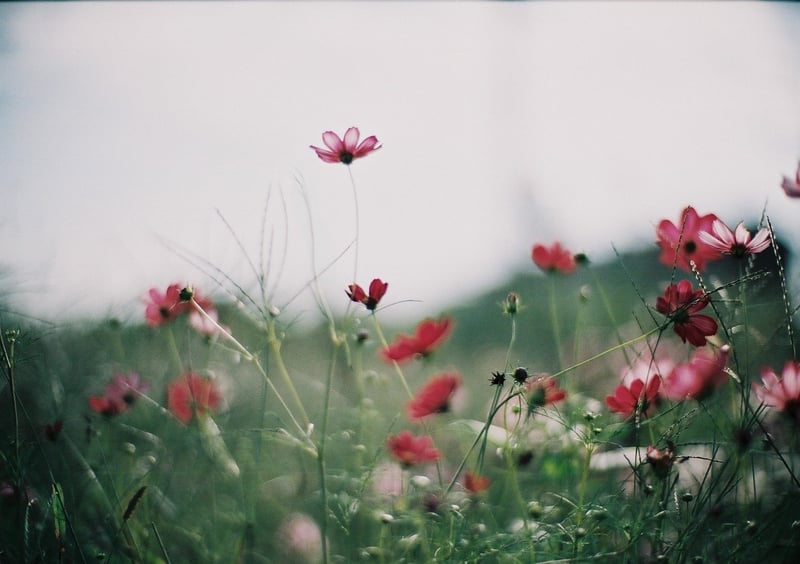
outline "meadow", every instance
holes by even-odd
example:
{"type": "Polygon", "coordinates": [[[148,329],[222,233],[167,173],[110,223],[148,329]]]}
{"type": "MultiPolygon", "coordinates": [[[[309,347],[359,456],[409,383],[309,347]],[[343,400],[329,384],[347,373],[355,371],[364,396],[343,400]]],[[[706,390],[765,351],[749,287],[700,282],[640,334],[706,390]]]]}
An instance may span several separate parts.
{"type": "MultiPolygon", "coordinates": [[[[156,280],[142,291],[141,322],[124,323],[114,319],[62,324],[31,320],[7,305],[0,314],[2,378],[0,394],[0,562],[714,562],[794,562],[800,554],[800,489],[797,428],[800,423],[800,369],[796,352],[795,303],[787,273],[793,254],[780,241],[781,226],[771,226],[768,210],[754,210],[749,224],[696,211],[689,202],[654,219],[653,246],[599,264],[552,241],[531,241],[530,271],[510,274],[505,284],[405,327],[383,325],[380,310],[392,301],[392,284],[354,259],[354,280],[341,280],[341,303],[332,307],[309,282],[319,307],[318,324],[303,328],[271,301],[269,274],[253,265],[253,280],[234,280],[207,264],[208,275],[195,283],[156,280]]],[[[343,137],[328,131],[315,151],[325,166],[340,166],[357,191],[357,162],[381,148],[377,138],[349,129],[343,137]]],[[[783,181],[787,200],[800,196],[800,173],[783,181]]]]}

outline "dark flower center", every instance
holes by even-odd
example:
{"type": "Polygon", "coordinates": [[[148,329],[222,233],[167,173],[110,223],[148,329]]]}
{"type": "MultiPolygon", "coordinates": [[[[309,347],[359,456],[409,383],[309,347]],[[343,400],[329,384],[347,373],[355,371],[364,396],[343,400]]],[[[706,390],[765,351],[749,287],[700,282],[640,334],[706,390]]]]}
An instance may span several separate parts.
{"type": "Polygon", "coordinates": [[[739,244],[734,244],[730,249],[730,254],[735,257],[740,258],[747,254],[747,249],[745,245],[739,244]]]}
{"type": "Polygon", "coordinates": [[[687,254],[691,254],[695,252],[697,250],[697,246],[695,242],[690,240],[691,241],[687,241],[684,245],[684,250],[687,254]]]}
{"type": "Polygon", "coordinates": [[[346,164],[350,164],[353,160],[353,155],[351,152],[347,151],[341,151],[339,155],[339,158],[342,163],[346,164]]]}
{"type": "Polygon", "coordinates": [[[163,306],[159,308],[159,312],[162,318],[167,319],[170,317],[170,308],[163,306]]]}

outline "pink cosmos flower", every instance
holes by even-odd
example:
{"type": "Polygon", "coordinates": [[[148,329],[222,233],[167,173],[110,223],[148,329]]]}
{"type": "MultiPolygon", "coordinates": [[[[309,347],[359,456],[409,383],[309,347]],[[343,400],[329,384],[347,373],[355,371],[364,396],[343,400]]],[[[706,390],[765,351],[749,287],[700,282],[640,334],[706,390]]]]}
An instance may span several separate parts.
{"type": "Polygon", "coordinates": [[[449,411],[451,398],[461,384],[461,376],[457,373],[443,373],[434,376],[425,384],[407,404],[407,415],[412,420],[418,420],[437,413],[444,413],[449,411]]]}
{"type": "Polygon", "coordinates": [[[794,179],[784,176],[782,182],[781,186],[787,196],[794,198],[800,198],[800,165],[799,163],[796,175],[794,179]]]}
{"type": "Polygon", "coordinates": [[[753,237],[741,221],[734,232],[720,220],[715,220],[712,225],[712,233],[702,231],[698,233],[699,239],[720,253],[727,254],[737,257],[741,257],[751,254],[757,254],[768,248],[770,244],[768,228],[761,228],[753,237]]]}
{"type": "Polygon", "coordinates": [[[192,289],[192,297],[190,298],[188,310],[188,319],[189,325],[199,333],[208,337],[212,337],[220,332],[220,329],[227,330],[227,328],[219,324],[218,310],[210,298],[204,296],[192,289]],[[201,314],[201,309],[206,315],[201,314]]]}
{"type": "Polygon", "coordinates": [[[355,159],[363,157],[381,148],[377,139],[374,135],[366,138],[359,144],[360,131],[355,127],[349,127],[346,132],[343,139],[340,139],[338,135],[331,131],[327,131],[322,134],[323,141],[327,149],[320,148],[312,145],[311,148],[315,151],[319,158],[328,163],[343,163],[348,165],[355,159]]]}
{"type": "Polygon", "coordinates": [[[201,376],[191,372],[183,375],[169,384],[167,391],[168,406],[171,412],[184,424],[188,424],[195,414],[202,415],[209,411],[216,411],[222,403],[222,396],[213,380],[201,376]]]}
{"type": "Polygon", "coordinates": [[[628,418],[639,412],[644,417],[650,416],[655,407],[660,385],[660,379],[657,375],[651,378],[647,384],[641,379],[636,379],[627,385],[619,385],[616,389],[614,395],[606,395],[605,402],[612,411],[628,418]]]}
{"type": "Polygon", "coordinates": [[[532,251],[532,260],[542,270],[548,272],[559,272],[563,274],[571,274],[577,269],[577,263],[573,254],[561,246],[560,242],[554,242],[549,248],[541,244],[534,244],[532,251]]]}
{"type": "Polygon", "coordinates": [[[651,445],[648,445],[646,453],[646,460],[651,466],[656,476],[662,479],[667,476],[676,459],[676,455],[673,448],[670,447],[660,450],[651,445]]]}
{"type": "Polygon", "coordinates": [[[128,375],[119,373],[115,375],[113,381],[107,385],[103,396],[90,396],[89,403],[91,409],[96,412],[106,416],[116,415],[124,412],[134,403],[140,393],[146,392],[149,388],[149,384],[142,382],[139,375],[135,372],[128,375]]]}
{"type": "Polygon", "coordinates": [[[466,471],[464,477],[464,486],[467,491],[472,494],[478,494],[488,489],[491,483],[490,479],[488,477],[475,474],[471,471],[466,471]]]}
{"type": "Polygon", "coordinates": [[[152,327],[157,327],[166,323],[174,319],[187,310],[188,304],[182,301],[180,296],[183,285],[175,283],[168,286],[167,290],[163,294],[157,288],[151,288],[148,293],[150,301],[146,304],[145,316],[147,323],[152,327]]]}
{"type": "Polygon", "coordinates": [[[716,351],[706,348],[696,350],[689,362],[678,364],[664,380],[661,393],[664,397],[677,401],[682,401],[688,399],[704,400],[710,396],[716,388],[723,384],[728,378],[725,368],[727,364],[729,349],[728,344],[716,351]]]}
{"type": "Polygon", "coordinates": [[[292,513],[285,518],[276,531],[276,535],[278,542],[278,549],[287,562],[311,564],[321,562],[323,559],[321,530],[315,521],[307,515],[302,513],[292,513]]]}
{"type": "Polygon", "coordinates": [[[670,221],[665,219],[660,222],[657,228],[658,245],[662,249],[659,258],[661,263],[671,268],[674,265],[686,271],[691,271],[690,260],[694,262],[698,270],[702,270],[706,263],[720,258],[719,253],[699,238],[699,231],[711,232],[713,223],[718,217],[713,214],[699,216],[693,207],[688,206],[683,211],[677,226],[670,221]]]}
{"type": "Polygon", "coordinates": [[[657,298],[656,310],[667,316],[673,323],[674,330],[681,338],[683,342],[689,341],[693,346],[704,346],[707,342],[706,337],[716,334],[718,326],[714,319],[706,315],[697,313],[706,307],[709,302],[709,296],[699,289],[695,291],[688,280],[683,280],[676,284],[668,286],[663,297],[657,298]]]}
{"type": "Polygon", "coordinates": [[[385,360],[401,363],[417,356],[427,356],[448,336],[453,326],[453,321],[447,316],[438,321],[429,319],[423,321],[417,326],[415,334],[410,336],[400,334],[394,342],[382,350],[382,355],[385,360]]]}
{"type": "Polygon", "coordinates": [[[388,284],[376,278],[370,283],[368,295],[358,284],[351,284],[346,291],[347,295],[353,302],[362,303],[369,311],[374,311],[388,288],[388,284]]]}
{"type": "Polygon", "coordinates": [[[404,431],[397,435],[391,435],[387,437],[387,448],[391,454],[402,466],[406,468],[426,462],[431,462],[437,460],[441,455],[440,451],[433,446],[432,439],[428,436],[422,436],[416,437],[409,431],[404,431]]]}
{"type": "Polygon", "coordinates": [[[763,386],[753,382],[752,388],[760,402],[767,406],[783,411],[794,418],[796,422],[800,425],[800,364],[789,360],[784,367],[780,379],[771,368],[762,368],[761,375],[763,386]]]}

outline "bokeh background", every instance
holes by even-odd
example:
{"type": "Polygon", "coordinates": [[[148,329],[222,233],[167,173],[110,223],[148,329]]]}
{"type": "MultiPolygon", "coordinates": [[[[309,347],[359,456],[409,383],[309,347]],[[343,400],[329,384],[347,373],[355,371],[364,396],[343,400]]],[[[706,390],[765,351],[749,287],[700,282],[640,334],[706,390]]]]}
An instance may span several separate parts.
{"type": "MultiPolygon", "coordinates": [[[[227,273],[249,289],[256,283],[242,248],[257,267],[265,265],[276,305],[284,306],[320,271],[322,291],[343,308],[343,289],[353,277],[356,222],[348,169],[322,163],[309,148],[327,128],[342,133],[351,124],[379,137],[385,147],[351,166],[360,208],[359,283],[378,277],[391,282],[387,301],[405,302],[386,310],[385,318],[418,318],[463,300],[519,272],[534,269],[528,257],[532,243],[557,239],[600,262],[612,256],[612,244],[622,250],[653,246],[655,224],[664,216],[676,221],[685,204],[717,214],[732,225],[743,219],[753,225],[765,206],[785,241],[796,247],[800,201],[787,201],[779,187],[781,175],[794,175],[800,150],[800,5],[777,3],[277,3],[134,3],[0,4],[0,235],[4,290],[15,309],[51,319],[109,315],[139,320],[146,289],[179,280],[220,292],[198,267],[227,273]]],[[[317,315],[309,292],[290,303],[301,319],[317,315]]]]}

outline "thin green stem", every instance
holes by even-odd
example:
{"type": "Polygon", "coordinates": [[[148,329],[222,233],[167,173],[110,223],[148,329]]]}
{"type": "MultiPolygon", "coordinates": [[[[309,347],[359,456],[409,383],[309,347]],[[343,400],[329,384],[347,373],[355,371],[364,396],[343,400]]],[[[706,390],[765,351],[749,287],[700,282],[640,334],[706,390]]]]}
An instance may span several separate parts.
{"type": "MultiPolygon", "coordinates": [[[[413,398],[413,394],[409,386],[402,370],[396,361],[392,361],[395,370],[409,398],[413,398]]],[[[382,347],[388,347],[388,343],[384,335],[377,317],[373,312],[372,318],[375,329],[382,347]]]]}
{"type": "Polygon", "coordinates": [[[353,196],[355,215],[355,231],[354,254],[355,252],[353,282],[357,280],[358,271],[359,253],[360,227],[360,221],[359,204],[356,186],[351,168],[348,166],[347,168],[351,184],[353,196]]]}
{"type": "Polygon", "coordinates": [[[614,346],[568,367],[560,370],[552,375],[552,377],[556,378],[569,372],[579,368],[601,358],[618,350],[626,348],[631,345],[646,339],[655,333],[663,330],[663,326],[658,326],[636,337],[614,346]]]}
{"type": "Polygon", "coordinates": [[[317,449],[317,460],[320,479],[322,513],[321,520],[321,534],[323,563],[327,564],[328,560],[328,547],[327,543],[328,529],[328,508],[327,485],[325,452],[326,448],[331,394],[334,373],[339,345],[334,341],[326,381],[323,412],[320,433],[320,440],[317,449]]]}
{"type": "Polygon", "coordinates": [[[560,326],[557,313],[556,294],[556,282],[555,278],[552,274],[550,277],[550,293],[549,306],[551,318],[551,324],[554,340],[554,347],[556,354],[556,366],[559,371],[562,367],[561,354],[561,345],[560,326]]]}
{"type": "Polygon", "coordinates": [[[252,362],[273,393],[274,393],[294,424],[298,429],[301,436],[307,436],[310,429],[310,421],[286,367],[281,354],[281,342],[276,333],[274,318],[268,318],[267,323],[267,338],[278,372],[287,388],[299,412],[299,423],[261,364],[257,356],[253,354],[240,342],[232,335],[228,329],[222,326],[201,307],[193,298],[191,302],[196,310],[225,338],[248,360],[252,362]]]}

